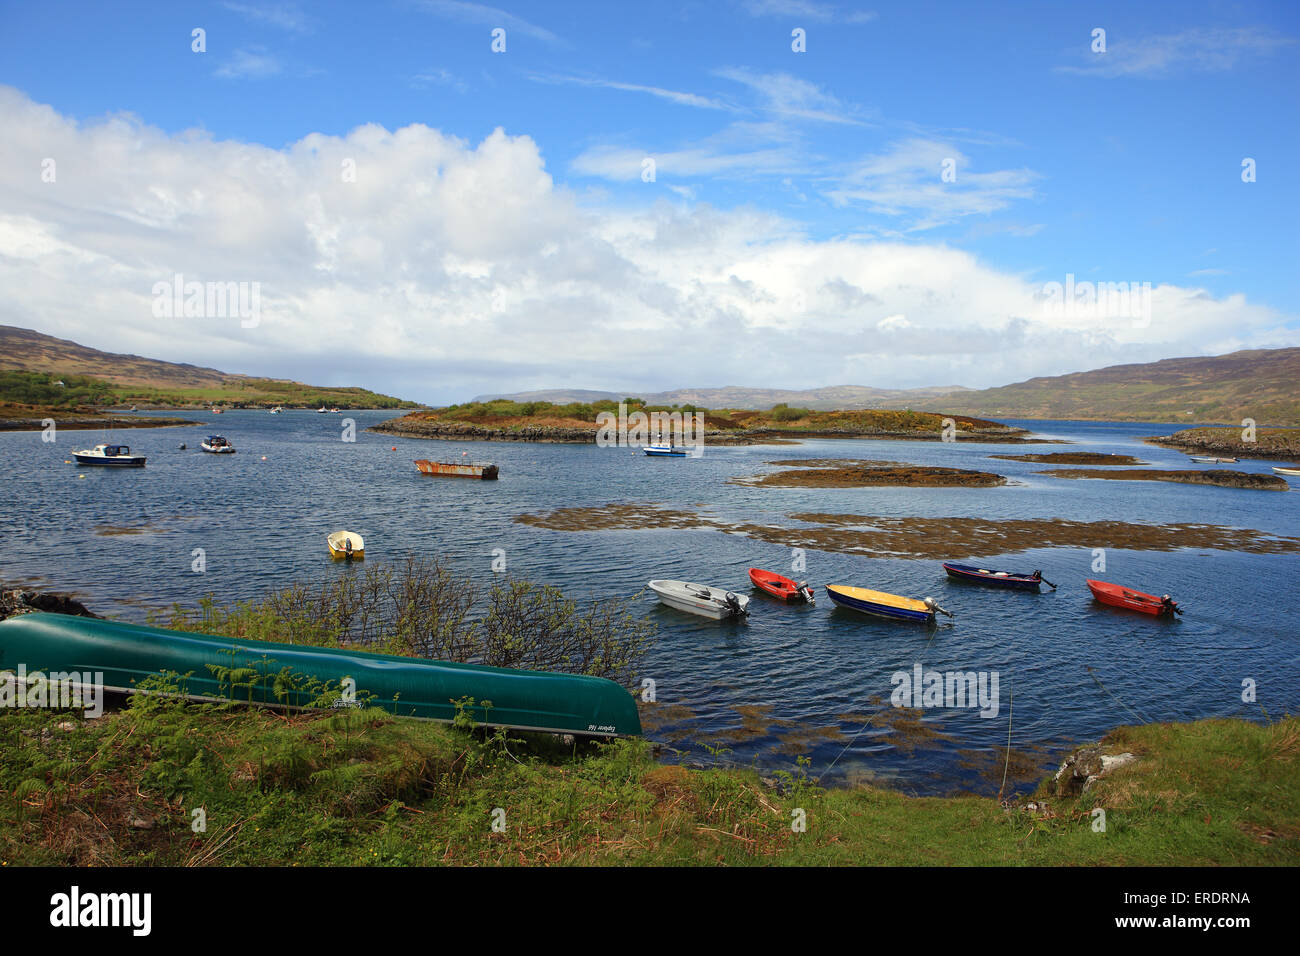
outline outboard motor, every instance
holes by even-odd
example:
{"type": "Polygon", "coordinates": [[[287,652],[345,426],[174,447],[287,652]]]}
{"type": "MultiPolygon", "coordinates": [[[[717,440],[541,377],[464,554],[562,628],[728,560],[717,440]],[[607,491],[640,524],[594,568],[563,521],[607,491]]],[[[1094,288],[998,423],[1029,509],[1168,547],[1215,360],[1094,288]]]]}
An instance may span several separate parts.
{"type": "Polygon", "coordinates": [[[803,597],[806,602],[810,604],[815,603],[815,595],[812,589],[807,585],[806,581],[800,581],[797,586],[797,590],[803,597]]]}
{"type": "Polygon", "coordinates": [[[739,599],[735,593],[728,591],[725,598],[728,607],[732,617],[738,617],[747,613],[745,609],[741,606],[739,599]]]}
{"type": "Polygon", "coordinates": [[[924,598],[922,603],[932,612],[940,613],[944,614],[950,618],[953,618],[953,614],[939,606],[935,600],[930,597],[924,598]]]}

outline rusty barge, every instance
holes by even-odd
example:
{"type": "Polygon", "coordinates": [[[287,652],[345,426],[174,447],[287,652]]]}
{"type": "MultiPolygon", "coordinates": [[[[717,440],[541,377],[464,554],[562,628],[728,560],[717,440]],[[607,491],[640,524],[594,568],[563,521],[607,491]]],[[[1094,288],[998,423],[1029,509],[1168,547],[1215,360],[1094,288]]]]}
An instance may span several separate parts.
{"type": "Polygon", "coordinates": [[[484,462],[435,462],[421,459],[415,460],[415,464],[421,473],[427,475],[463,477],[475,478],[485,480],[497,480],[499,471],[496,464],[484,462]]]}

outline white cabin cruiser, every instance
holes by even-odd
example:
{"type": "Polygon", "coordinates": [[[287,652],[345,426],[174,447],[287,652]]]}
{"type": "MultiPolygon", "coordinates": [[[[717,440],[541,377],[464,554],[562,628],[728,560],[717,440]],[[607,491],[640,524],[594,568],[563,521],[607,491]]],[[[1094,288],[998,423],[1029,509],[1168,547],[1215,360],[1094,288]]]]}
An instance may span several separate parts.
{"type": "Polygon", "coordinates": [[[73,452],[74,456],[78,465],[93,465],[123,467],[143,467],[147,461],[145,456],[132,455],[129,446],[105,444],[98,444],[92,448],[73,452]]]}

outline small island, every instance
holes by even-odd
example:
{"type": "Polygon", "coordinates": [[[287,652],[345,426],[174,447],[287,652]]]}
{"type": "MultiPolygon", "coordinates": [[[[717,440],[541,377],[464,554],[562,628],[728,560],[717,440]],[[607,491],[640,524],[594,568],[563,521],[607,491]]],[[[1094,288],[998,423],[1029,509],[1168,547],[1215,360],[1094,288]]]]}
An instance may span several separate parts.
{"type": "Polygon", "coordinates": [[[1281,459],[1291,461],[1300,460],[1300,428],[1279,428],[1263,427],[1255,429],[1252,442],[1245,439],[1251,433],[1242,427],[1205,427],[1180,430],[1169,436],[1155,436],[1144,439],[1149,444],[1178,449],[1191,454],[1200,454],[1239,458],[1281,459]]]}
{"type": "Polygon", "coordinates": [[[906,410],[815,411],[779,405],[767,411],[740,409],[706,409],[695,405],[653,406],[635,398],[619,403],[613,401],[577,402],[561,405],[543,401],[518,402],[505,399],[418,410],[370,427],[370,431],[402,437],[464,441],[517,441],[555,443],[594,443],[600,430],[598,415],[619,415],[620,403],[629,418],[634,414],[677,416],[679,420],[695,423],[694,415],[702,416],[704,445],[789,444],[801,439],[839,438],[1006,443],[1046,443],[1051,440],[1030,438],[1027,430],[988,420],[906,410]]]}
{"type": "Polygon", "coordinates": [[[1015,461],[1033,463],[1071,465],[1122,466],[1140,465],[1147,463],[1130,455],[1084,452],[1061,452],[1057,453],[1010,455],[989,455],[991,459],[1015,461]]]}
{"type": "Polygon", "coordinates": [[[731,478],[728,483],[753,486],[788,487],[844,488],[883,486],[906,487],[996,487],[1007,483],[1005,476],[972,470],[917,465],[909,463],[855,459],[793,459],[767,462],[772,465],[785,466],[790,469],[744,478],[731,478]]]}
{"type": "Polygon", "coordinates": [[[1106,471],[1083,469],[1056,469],[1037,473],[1052,477],[1068,479],[1104,479],[1134,481],[1160,481],[1257,490],[1288,491],[1290,486],[1286,480],[1276,475],[1254,474],[1232,470],[1210,471],[1139,469],[1120,471],[1106,471]]]}

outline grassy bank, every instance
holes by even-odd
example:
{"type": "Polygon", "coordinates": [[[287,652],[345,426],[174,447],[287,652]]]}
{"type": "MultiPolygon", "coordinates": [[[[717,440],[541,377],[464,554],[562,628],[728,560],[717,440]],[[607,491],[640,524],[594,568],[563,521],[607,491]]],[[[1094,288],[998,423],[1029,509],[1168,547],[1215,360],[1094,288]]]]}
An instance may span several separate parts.
{"type": "Polygon", "coordinates": [[[1120,728],[1105,739],[1106,752],[1132,751],[1141,759],[1102,778],[1082,796],[1057,798],[1047,791],[1008,808],[982,797],[914,798],[879,789],[818,790],[795,765],[771,788],[755,772],[662,765],[639,739],[567,751],[551,738],[510,741],[475,729],[396,719],[372,710],[290,716],[223,705],[197,705],[138,694],[127,708],[90,722],[41,711],[0,712],[0,865],[100,865],[759,864],[1295,864],[1300,846],[1300,720],[1290,718],[1265,726],[1232,719],[1120,728]],[[1094,807],[1106,809],[1106,832],[1094,831],[1094,807]],[[791,828],[800,810],[806,815],[806,833],[791,828]],[[196,810],[202,810],[205,827],[196,833],[196,810]]]}
{"type": "Polygon", "coordinates": [[[218,405],[236,407],[281,407],[315,408],[322,406],[345,408],[415,408],[415,403],[356,387],[321,387],[291,381],[230,375],[194,386],[163,383],[120,382],[91,376],[15,370],[0,370],[0,417],[42,417],[40,413],[83,417],[110,408],[135,405],[144,408],[196,408],[218,405]]]}

